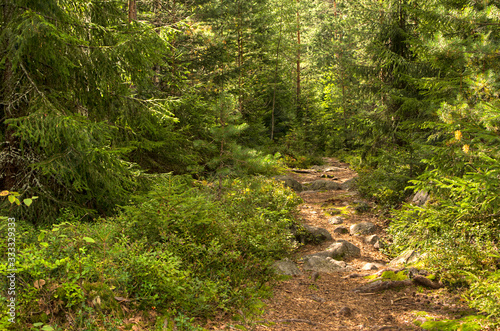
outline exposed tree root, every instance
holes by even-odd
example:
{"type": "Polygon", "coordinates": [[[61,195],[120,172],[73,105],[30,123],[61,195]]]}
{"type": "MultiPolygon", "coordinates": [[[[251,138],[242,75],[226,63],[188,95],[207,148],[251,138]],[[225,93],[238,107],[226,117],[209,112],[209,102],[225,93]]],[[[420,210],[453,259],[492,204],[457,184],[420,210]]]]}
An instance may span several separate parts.
{"type": "Polygon", "coordinates": [[[441,282],[437,281],[433,281],[423,276],[414,276],[412,280],[413,280],[414,283],[428,287],[432,288],[433,289],[438,289],[443,287],[444,286],[441,282]]]}
{"type": "Polygon", "coordinates": [[[412,280],[392,281],[385,281],[379,280],[362,286],[361,286],[354,289],[353,292],[360,293],[367,293],[381,291],[385,290],[399,287],[404,286],[408,286],[412,284],[412,280]]]}
{"type": "Polygon", "coordinates": [[[399,287],[404,286],[409,286],[415,284],[425,286],[433,289],[437,289],[443,287],[443,285],[441,282],[433,281],[425,277],[417,275],[410,279],[398,281],[388,281],[378,280],[374,282],[355,288],[352,292],[361,293],[371,293],[399,287]]]}

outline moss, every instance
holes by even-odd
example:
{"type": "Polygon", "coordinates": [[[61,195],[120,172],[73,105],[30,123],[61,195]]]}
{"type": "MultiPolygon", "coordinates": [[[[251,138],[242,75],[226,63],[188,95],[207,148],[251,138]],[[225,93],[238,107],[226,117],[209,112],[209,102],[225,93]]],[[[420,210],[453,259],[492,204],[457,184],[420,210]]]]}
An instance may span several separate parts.
{"type": "Polygon", "coordinates": [[[405,271],[401,271],[397,273],[396,273],[392,271],[384,271],[381,276],[382,279],[385,280],[400,281],[408,279],[407,273],[405,271]]]}
{"type": "Polygon", "coordinates": [[[433,321],[429,320],[421,324],[421,327],[426,330],[433,331],[478,331],[483,329],[479,321],[485,318],[484,316],[468,316],[461,319],[453,320],[449,320],[433,321]]]}
{"type": "Polygon", "coordinates": [[[458,321],[452,320],[444,320],[442,321],[427,321],[421,324],[421,327],[426,330],[433,331],[450,331],[457,330],[460,324],[458,321]]]}
{"type": "Polygon", "coordinates": [[[330,217],[332,216],[343,215],[347,215],[351,214],[351,210],[350,206],[346,206],[340,207],[333,204],[329,204],[322,206],[322,208],[326,215],[330,217]]]}
{"type": "Polygon", "coordinates": [[[364,276],[365,279],[373,281],[381,280],[384,281],[400,281],[408,279],[407,273],[405,271],[401,271],[397,273],[393,271],[384,271],[380,276],[376,275],[377,274],[366,276],[364,276]]]}
{"type": "Polygon", "coordinates": [[[428,315],[428,313],[424,311],[417,311],[413,312],[414,315],[422,317],[427,317],[428,315]]]}

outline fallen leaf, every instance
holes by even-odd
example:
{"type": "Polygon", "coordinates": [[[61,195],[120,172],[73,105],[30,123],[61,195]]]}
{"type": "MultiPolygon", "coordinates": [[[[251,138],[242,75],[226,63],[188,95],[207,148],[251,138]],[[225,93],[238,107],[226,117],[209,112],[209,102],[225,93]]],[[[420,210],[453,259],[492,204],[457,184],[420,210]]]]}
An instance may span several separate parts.
{"type": "Polygon", "coordinates": [[[46,284],[45,280],[41,279],[34,282],[34,287],[37,289],[41,289],[43,286],[44,285],[46,284]]]}

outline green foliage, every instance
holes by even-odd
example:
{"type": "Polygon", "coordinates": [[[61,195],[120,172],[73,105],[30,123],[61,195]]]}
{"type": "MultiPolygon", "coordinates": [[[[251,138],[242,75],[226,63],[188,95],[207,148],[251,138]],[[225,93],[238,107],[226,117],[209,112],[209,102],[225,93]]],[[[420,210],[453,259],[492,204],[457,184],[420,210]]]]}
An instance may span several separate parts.
{"type": "Polygon", "coordinates": [[[385,209],[394,208],[391,227],[392,245],[387,248],[390,253],[396,254],[408,248],[418,249],[423,256],[423,262],[451,284],[466,285],[478,291],[470,301],[493,319],[499,319],[498,305],[484,299],[486,279],[491,278],[490,293],[497,293],[498,246],[500,235],[499,166],[500,154],[498,137],[499,125],[499,82],[496,55],[500,33],[498,15],[500,11],[497,3],[438,0],[409,2],[386,0],[377,2],[357,0],[353,1],[336,1],[334,6],[325,2],[316,13],[321,22],[314,36],[315,61],[321,70],[322,104],[316,115],[316,121],[303,130],[315,127],[326,142],[322,147],[326,151],[350,150],[359,157],[354,159],[359,170],[358,190],[361,194],[374,200],[385,209]],[[430,192],[431,200],[423,207],[407,205],[397,210],[409,194],[420,190],[430,192]]]}
{"type": "Polygon", "coordinates": [[[168,43],[171,37],[167,28],[153,28],[149,23],[123,24],[127,14],[118,3],[84,5],[73,1],[63,3],[48,1],[42,6],[37,2],[13,1],[6,5],[1,17],[3,29],[0,37],[5,49],[0,69],[4,78],[2,84],[1,133],[5,140],[0,153],[0,162],[2,186],[40,197],[40,201],[32,208],[16,209],[14,216],[42,223],[52,223],[58,215],[59,208],[70,208],[79,215],[110,214],[117,203],[124,203],[128,194],[136,188],[137,170],[128,158],[132,151],[157,141],[157,147],[165,146],[158,139],[165,140],[174,136],[169,133],[174,121],[166,96],[153,91],[154,64],[161,63],[169,53],[168,43]]]}
{"type": "Polygon", "coordinates": [[[496,317],[498,322],[498,316],[500,316],[500,308],[498,304],[500,297],[500,271],[498,270],[484,276],[476,276],[472,274],[467,274],[471,279],[471,286],[467,293],[467,296],[470,306],[484,312],[488,313],[488,317],[496,317]]]}
{"type": "Polygon", "coordinates": [[[359,177],[357,180],[357,185],[359,193],[363,196],[374,200],[383,208],[387,209],[398,205],[408,196],[410,192],[405,190],[408,183],[409,178],[406,170],[399,167],[396,168],[387,166],[388,167],[369,168],[359,169],[359,177]]]}
{"type": "MultiPolygon", "coordinates": [[[[123,317],[125,312],[140,311],[177,312],[171,316],[179,329],[194,330],[192,317],[210,316],[220,311],[231,311],[239,307],[245,309],[257,309],[260,297],[270,290],[264,285],[274,279],[274,273],[270,267],[274,260],[289,255],[295,247],[290,229],[295,223],[294,216],[295,208],[301,201],[295,193],[278,182],[260,177],[252,177],[224,181],[222,196],[218,199],[218,185],[204,181],[196,181],[186,176],[153,176],[151,190],[148,195],[134,196],[116,219],[100,220],[93,224],[78,222],[79,218],[67,210],[57,225],[37,230],[18,223],[16,242],[19,242],[17,261],[17,283],[24,286],[17,296],[21,323],[19,328],[34,324],[40,325],[63,326],[70,321],[65,318],[71,315],[76,327],[92,329],[100,327],[105,316],[123,317]],[[28,316],[24,311],[49,311],[54,315],[37,314],[28,316]]],[[[7,276],[7,263],[0,264],[0,275],[7,276]]],[[[6,236],[0,245],[6,253],[6,236]]]]}
{"type": "Polygon", "coordinates": [[[436,331],[453,331],[457,330],[462,331],[477,331],[482,330],[485,325],[483,322],[484,316],[468,316],[461,319],[455,320],[437,320],[439,321],[428,320],[420,325],[419,326],[425,330],[436,331]]]}

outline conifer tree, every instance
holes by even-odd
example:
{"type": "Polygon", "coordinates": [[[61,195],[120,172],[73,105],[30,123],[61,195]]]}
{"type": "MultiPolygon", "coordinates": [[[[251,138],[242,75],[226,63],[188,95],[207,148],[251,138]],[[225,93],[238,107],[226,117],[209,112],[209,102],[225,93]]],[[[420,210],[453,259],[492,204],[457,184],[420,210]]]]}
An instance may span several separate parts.
{"type": "Polygon", "coordinates": [[[165,137],[173,120],[166,101],[153,91],[153,66],[163,61],[169,50],[167,30],[163,28],[153,29],[151,25],[134,21],[128,23],[128,13],[116,2],[97,2],[85,3],[69,1],[8,1],[3,3],[1,43],[4,47],[1,75],[1,133],[4,138],[0,155],[1,183],[3,189],[20,191],[28,195],[40,196],[39,202],[27,211],[27,219],[42,221],[54,221],[61,208],[69,208],[81,215],[92,215],[96,213],[109,213],[117,203],[126,201],[128,194],[137,186],[133,165],[126,156],[143,144],[155,144],[154,140],[147,137],[152,131],[165,137]]]}

